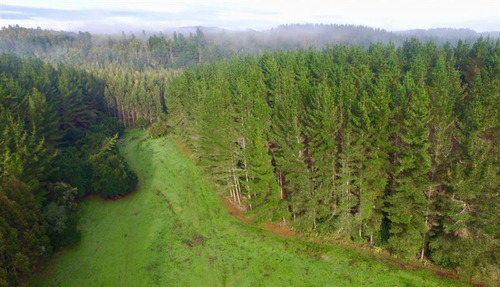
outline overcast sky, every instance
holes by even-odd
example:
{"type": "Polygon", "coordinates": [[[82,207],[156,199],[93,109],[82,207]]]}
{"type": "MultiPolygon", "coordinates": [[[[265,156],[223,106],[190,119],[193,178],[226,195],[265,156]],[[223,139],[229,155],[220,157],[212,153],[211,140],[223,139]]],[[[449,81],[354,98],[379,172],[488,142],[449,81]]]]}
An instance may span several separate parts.
{"type": "Polygon", "coordinates": [[[232,29],[244,29],[249,28],[261,30],[283,24],[308,23],[339,24],[349,24],[362,25],[390,30],[401,30],[423,28],[469,28],[479,32],[500,30],[500,0],[436,0],[380,0],[376,1],[362,0],[292,0],[282,1],[268,0],[240,1],[206,0],[170,1],[148,0],[78,0],[74,1],[62,0],[0,0],[0,27],[18,24],[25,27],[37,27],[61,30],[100,32],[141,31],[139,30],[158,31],[173,27],[190,26],[213,26],[232,29]]]}

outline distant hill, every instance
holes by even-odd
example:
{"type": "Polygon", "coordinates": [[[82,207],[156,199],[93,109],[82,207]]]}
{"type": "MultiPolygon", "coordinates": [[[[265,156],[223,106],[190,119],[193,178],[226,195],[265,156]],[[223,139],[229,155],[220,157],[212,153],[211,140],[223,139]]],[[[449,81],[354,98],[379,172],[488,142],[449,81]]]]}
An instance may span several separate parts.
{"type": "Polygon", "coordinates": [[[295,24],[291,25],[282,25],[268,30],[260,31],[251,30],[239,31],[226,30],[213,33],[208,31],[204,31],[207,38],[217,44],[225,47],[237,52],[242,52],[258,53],[265,50],[292,49],[306,48],[313,47],[321,49],[328,45],[342,44],[357,45],[367,47],[373,43],[394,43],[398,45],[403,43],[404,37],[385,30],[363,26],[345,25],[303,24],[295,24]]]}
{"type": "Polygon", "coordinates": [[[486,36],[488,36],[496,38],[500,38],[500,31],[487,31],[489,32],[485,32],[481,33],[481,35],[486,36]]]}
{"type": "Polygon", "coordinates": [[[440,43],[449,42],[453,44],[460,40],[472,42],[473,41],[480,37],[489,37],[496,38],[500,37],[500,31],[484,32],[480,33],[470,29],[439,28],[433,29],[417,29],[402,31],[397,31],[393,33],[400,35],[404,37],[415,37],[423,41],[432,40],[435,42],[440,43]]]}
{"type": "Polygon", "coordinates": [[[401,35],[409,36],[422,37],[450,38],[463,38],[478,37],[481,35],[474,30],[468,29],[464,29],[442,28],[436,28],[432,29],[417,29],[402,31],[394,32],[401,35]]]}
{"type": "Polygon", "coordinates": [[[404,41],[410,38],[416,38],[423,42],[431,40],[440,46],[448,42],[454,45],[460,40],[469,42],[473,42],[481,36],[500,37],[500,32],[493,32],[479,33],[470,29],[460,29],[442,28],[425,30],[421,29],[402,31],[392,31],[364,26],[346,25],[300,24],[294,24],[292,25],[282,25],[268,30],[260,31],[251,30],[239,31],[223,30],[219,31],[212,29],[209,30],[201,27],[208,39],[217,45],[221,45],[236,52],[260,52],[264,50],[287,49],[307,48],[311,47],[322,48],[328,45],[342,44],[357,45],[367,47],[374,43],[391,43],[397,46],[403,45],[404,41]]]}
{"type": "MultiPolygon", "coordinates": [[[[208,27],[202,26],[204,27],[198,26],[185,26],[181,27],[174,27],[161,30],[161,33],[165,35],[171,36],[175,33],[179,33],[187,35],[191,34],[189,33],[195,34],[197,30],[197,29],[201,29],[204,33],[215,33],[223,31],[225,29],[218,27],[208,27]]],[[[152,32],[150,33],[154,34],[156,33],[152,32]]]]}
{"type": "Polygon", "coordinates": [[[271,50],[289,50],[314,48],[319,49],[338,44],[368,47],[375,43],[387,44],[391,43],[397,47],[402,45],[407,39],[416,38],[423,42],[432,41],[439,46],[449,42],[454,46],[461,40],[471,43],[481,36],[500,37],[500,31],[481,33],[468,29],[451,29],[445,28],[425,30],[421,29],[393,32],[382,29],[351,25],[294,24],[292,25],[283,25],[270,29],[261,31],[251,30],[229,30],[217,27],[200,27],[192,26],[167,28],[160,32],[142,31],[136,34],[123,32],[116,34],[91,34],[87,32],[70,32],[25,28],[17,26],[11,26],[0,29],[0,52],[12,52],[18,55],[43,59],[53,63],[62,62],[80,65],[92,63],[100,65],[115,63],[122,65],[132,65],[139,70],[148,67],[163,67],[176,68],[196,65],[202,63],[211,62],[244,54],[259,54],[271,50]]]}

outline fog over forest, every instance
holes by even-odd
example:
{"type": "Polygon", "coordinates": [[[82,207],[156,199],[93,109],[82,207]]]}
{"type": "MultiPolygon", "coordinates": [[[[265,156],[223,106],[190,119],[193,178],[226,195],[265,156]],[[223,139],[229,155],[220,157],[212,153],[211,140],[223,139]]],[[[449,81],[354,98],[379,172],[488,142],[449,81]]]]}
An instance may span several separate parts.
{"type": "Polygon", "coordinates": [[[500,23],[500,0],[457,1],[281,0],[232,1],[88,0],[0,0],[0,286],[259,286],[500,286],[500,23]]]}
{"type": "Polygon", "coordinates": [[[3,0],[0,4],[0,27],[18,24],[25,27],[73,31],[87,31],[95,33],[139,32],[143,30],[156,32],[175,27],[204,26],[236,30],[254,29],[260,31],[286,24],[301,23],[314,23],[360,25],[395,31],[402,31],[416,29],[453,28],[457,29],[468,28],[481,32],[500,31],[500,23],[498,12],[500,8],[500,2],[489,0],[474,1],[474,3],[464,1],[452,2],[443,1],[387,0],[383,2],[359,0],[349,1],[345,0],[329,1],[310,0],[282,1],[225,1],[219,0],[201,1],[197,0],[185,1],[165,1],[151,0],[137,1],[133,0],[124,2],[114,0],[105,2],[93,0],[86,1],[78,0],[69,2],[57,0],[40,1],[26,0],[21,2],[14,0],[3,0]]]}

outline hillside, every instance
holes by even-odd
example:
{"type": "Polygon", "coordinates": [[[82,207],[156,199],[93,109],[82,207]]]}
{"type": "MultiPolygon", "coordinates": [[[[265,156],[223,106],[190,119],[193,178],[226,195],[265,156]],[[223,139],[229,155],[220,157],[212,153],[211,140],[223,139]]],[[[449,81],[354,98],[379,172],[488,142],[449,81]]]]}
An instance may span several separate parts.
{"type": "Polygon", "coordinates": [[[278,27],[267,35],[248,32],[248,38],[220,31],[222,42],[217,43],[200,29],[194,34],[104,36],[11,27],[0,30],[0,51],[10,52],[0,56],[0,282],[0,286],[20,286],[34,273],[36,264],[55,253],[63,254],[42,277],[76,286],[88,282],[106,285],[120,277],[133,281],[166,284],[178,277],[187,278],[186,285],[199,284],[191,280],[208,280],[214,284],[253,284],[259,276],[273,284],[290,280],[296,284],[325,285],[318,281],[332,276],[347,284],[368,284],[373,277],[398,283],[398,275],[382,275],[393,269],[372,263],[369,257],[318,243],[339,242],[391,255],[391,265],[428,264],[449,270],[462,281],[493,285],[500,284],[500,61],[500,41],[492,38],[458,41],[467,30],[434,29],[418,38],[429,42],[398,36],[402,42],[371,44],[375,36],[395,36],[383,30],[343,25],[294,25],[278,27]],[[197,166],[187,162],[169,141],[137,141],[142,135],[128,135],[129,143],[123,147],[122,132],[126,129],[143,128],[153,138],[168,135],[188,149],[197,166]],[[312,244],[275,238],[258,227],[267,222],[267,227],[284,226],[312,244]],[[116,202],[82,198],[95,195],[116,200],[135,190],[138,180],[119,152],[120,148],[141,175],[142,187],[137,194],[116,202]],[[242,223],[227,215],[215,194],[234,202],[237,215],[256,224],[242,223]],[[443,44],[434,37],[455,31],[458,43],[443,44]],[[81,277],[74,262],[85,265],[92,272],[81,277]],[[325,34],[338,36],[341,44],[329,47],[328,38],[325,34]],[[274,249],[261,246],[261,240],[270,241],[274,249]],[[251,278],[241,277],[240,270],[248,270],[251,278]],[[301,282],[303,276],[310,275],[311,281],[301,282]],[[188,273],[202,273],[194,279],[188,273]]]}
{"type": "Polygon", "coordinates": [[[79,244],[55,254],[48,264],[43,265],[42,272],[32,283],[36,286],[152,286],[253,286],[257,285],[272,286],[282,285],[297,286],[369,286],[457,286],[458,282],[437,277],[424,270],[400,269],[393,263],[387,264],[373,259],[373,255],[327,244],[307,243],[297,238],[288,238],[272,234],[254,224],[242,221],[231,215],[217,196],[216,191],[203,179],[198,168],[181,147],[168,139],[149,140],[143,132],[134,131],[127,133],[121,151],[139,178],[139,188],[134,194],[118,200],[107,201],[94,197],[83,200],[80,204],[82,240],[79,244]]]}

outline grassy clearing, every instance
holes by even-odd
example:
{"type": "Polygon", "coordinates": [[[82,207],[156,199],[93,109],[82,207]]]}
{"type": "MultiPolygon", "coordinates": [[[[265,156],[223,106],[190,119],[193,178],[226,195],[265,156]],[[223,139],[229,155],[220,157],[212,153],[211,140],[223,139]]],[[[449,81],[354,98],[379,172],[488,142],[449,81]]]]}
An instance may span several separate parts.
{"type": "Polygon", "coordinates": [[[356,251],[326,244],[307,243],[295,238],[283,238],[231,216],[212,188],[205,182],[195,164],[185,156],[181,150],[169,140],[149,140],[140,130],[127,133],[122,152],[139,177],[139,190],[131,195],[116,201],[108,201],[97,198],[86,199],[80,204],[82,239],[78,245],[56,254],[31,284],[38,286],[152,286],[360,286],[458,286],[458,282],[439,278],[424,270],[405,270],[373,260],[371,255],[356,251]]]}

